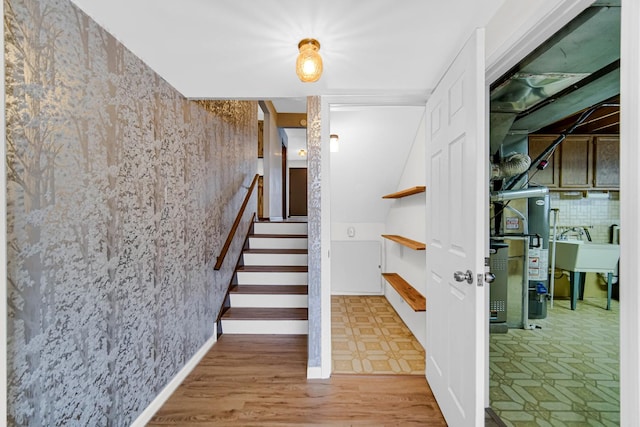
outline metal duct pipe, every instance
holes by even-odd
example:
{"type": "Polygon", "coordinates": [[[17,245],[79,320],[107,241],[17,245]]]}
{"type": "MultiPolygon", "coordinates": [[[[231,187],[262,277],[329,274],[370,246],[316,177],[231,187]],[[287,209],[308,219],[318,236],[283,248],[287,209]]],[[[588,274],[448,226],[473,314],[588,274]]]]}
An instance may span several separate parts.
{"type": "Polygon", "coordinates": [[[489,199],[493,202],[510,200],[517,199],[536,197],[545,195],[549,193],[549,189],[546,187],[529,187],[529,188],[517,190],[509,190],[492,192],[489,199]]]}
{"type": "Polygon", "coordinates": [[[512,153],[507,155],[503,161],[499,163],[491,165],[491,179],[500,179],[512,177],[528,170],[531,164],[531,160],[528,155],[520,153],[512,153]]]}

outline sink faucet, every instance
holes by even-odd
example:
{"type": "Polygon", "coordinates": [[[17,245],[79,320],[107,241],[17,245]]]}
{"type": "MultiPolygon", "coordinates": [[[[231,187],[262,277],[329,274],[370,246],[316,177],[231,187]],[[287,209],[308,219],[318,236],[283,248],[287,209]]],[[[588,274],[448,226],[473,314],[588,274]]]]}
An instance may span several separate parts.
{"type": "MultiPolygon", "coordinates": [[[[567,234],[571,232],[576,234],[581,241],[585,232],[586,228],[580,227],[568,227],[562,232],[558,235],[558,240],[567,240],[567,234]]],[[[590,236],[588,236],[590,242],[590,236]]]]}

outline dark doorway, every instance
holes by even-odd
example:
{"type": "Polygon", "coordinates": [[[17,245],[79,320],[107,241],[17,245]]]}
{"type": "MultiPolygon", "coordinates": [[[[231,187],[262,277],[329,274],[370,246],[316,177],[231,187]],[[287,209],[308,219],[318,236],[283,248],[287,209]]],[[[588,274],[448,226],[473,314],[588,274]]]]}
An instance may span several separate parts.
{"type": "Polygon", "coordinates": [[[307,216],[307,168],[289,168],[289,190],[289,216],[307,216]]]}

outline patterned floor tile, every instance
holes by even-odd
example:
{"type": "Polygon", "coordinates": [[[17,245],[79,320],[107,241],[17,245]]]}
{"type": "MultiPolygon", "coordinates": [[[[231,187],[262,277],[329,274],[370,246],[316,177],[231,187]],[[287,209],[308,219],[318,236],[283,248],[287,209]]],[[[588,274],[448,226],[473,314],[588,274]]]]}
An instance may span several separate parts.
{"type": "Polygon", "coordinates": [[[424,350],[384,296],[332,296],[332,308],[337,307],[336,312],[332,311],[332,324],[333,368],[335,373],[396,374],[425,375],[425,355],[424,350]],[[346,359],[353,357],[352,362],[346,359]]]}
{"type": "Polygon", "coordinates": [[[612,301],[612,311],[604,310],[604,300],[579,300],[577,310],[570,310],[568,300],[556,300],[553,308],[549,307],[547,318],[534,320],[538,328],[533,330],[511,329],[505,334],[492,334],[490,338],[490,396],[491,406],[507,425],[520,426],[534,425],[539,426],[611,426],[619,424],[619,314],[617,301],[612,301]]]}

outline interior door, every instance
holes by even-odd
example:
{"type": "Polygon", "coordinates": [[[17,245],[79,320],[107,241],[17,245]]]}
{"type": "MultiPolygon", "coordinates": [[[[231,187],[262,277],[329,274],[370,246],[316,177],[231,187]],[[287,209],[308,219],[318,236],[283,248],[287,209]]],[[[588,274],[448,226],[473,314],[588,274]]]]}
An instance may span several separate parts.
{"type": "Polygon", "coordinates": [[[307,216],[307,168],[290,168],[289,171],[289,216],[307,216]]]}
{"type": "Polygon", "coordinates": [[[448,424],[454,426],[484,426],[484,417],[486,356],[485,351],[487,314],[485,309],[484,258],[488,252],[486,231],[488,204],[488,182],[486,168],[488,153],[485,132],[484,31],[480,28],[472,35],[440,81],[427,103],[427,226],[427,289],[426,376],[448,424]]]}

